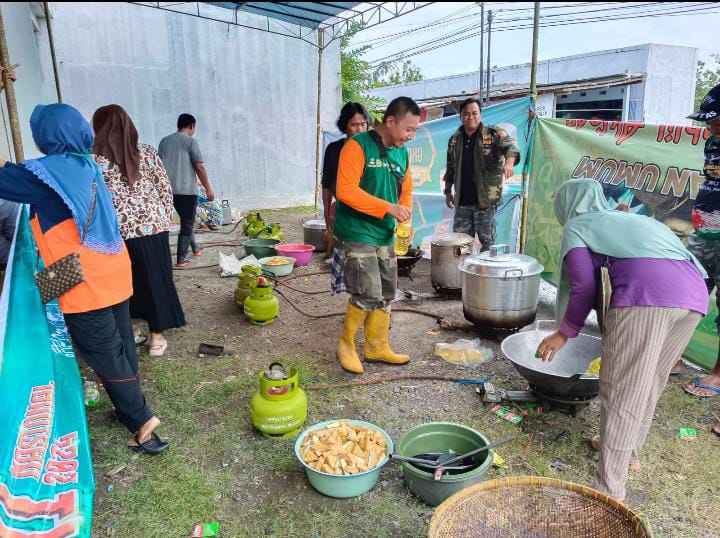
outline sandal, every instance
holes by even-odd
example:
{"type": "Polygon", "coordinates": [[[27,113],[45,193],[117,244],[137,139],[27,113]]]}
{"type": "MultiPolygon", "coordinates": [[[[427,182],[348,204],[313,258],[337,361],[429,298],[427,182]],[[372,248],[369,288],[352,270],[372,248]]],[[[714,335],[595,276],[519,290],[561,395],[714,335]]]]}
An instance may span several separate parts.
{"type": "Polygon", "coordinates": [[[150,345],[149,348],[149,357],[163,357],[167,349],[168,345],[167,339],[162,342],[162,343],[150,345]]]}
{"type": "Polygon", "coordinates": [[[191,259],[187,258],[184,259],[176,263],[176,268],[184,268],[191,264],[191,259]]]}
{"type": "Polygon", "coordinates": [[[194,257],[199,257],[203,255],[204,249],[200,249],[197,251],[192,253],[194,257]]]}
{"type": "Polygon", "coordinates": [[[720,387],[706,384],[702,383],[700,378],[696,376],[693,380],[690,385],[683,386],[683,390],[687,393],[693,396],[701,398],[712,398],[716,396],[720,395],[720,387]],[[707,395],[697,394],[693,389],[699,389],[708,391],[713,394],[707,395]]]}
{"type": "Polygon", "coordinates": [[[128,445],[128,448],[134,452],[141,454],[156,455],[161,453],[169,447],[169,443],[163,440],[154,432],[153,432],[148,440],[142,443],[138,441],[137,433],[135,436],[136,445],[128,445]]]}

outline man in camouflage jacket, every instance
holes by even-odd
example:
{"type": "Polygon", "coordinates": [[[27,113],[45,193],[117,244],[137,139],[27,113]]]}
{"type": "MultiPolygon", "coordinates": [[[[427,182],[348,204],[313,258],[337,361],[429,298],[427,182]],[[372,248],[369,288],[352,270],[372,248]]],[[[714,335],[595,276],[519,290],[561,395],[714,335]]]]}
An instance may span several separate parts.
{"type": "Polygon", "coordinates": [[[503,180],[512,177],[514,164],[519,160],[519,150],[515,142],[505,130],[497,127],[483,126],[481,119],[481,108],[478,99],[470,98],[461,103],[460,114],[463,125],[449,139],[446,172],[444,178],[446,203],[450,209],[455,208],[453,231],[467,234],[473,236],[477,235],[483,250],[487,250],[495,238],[495,213],[501,198],[503,180]]]}

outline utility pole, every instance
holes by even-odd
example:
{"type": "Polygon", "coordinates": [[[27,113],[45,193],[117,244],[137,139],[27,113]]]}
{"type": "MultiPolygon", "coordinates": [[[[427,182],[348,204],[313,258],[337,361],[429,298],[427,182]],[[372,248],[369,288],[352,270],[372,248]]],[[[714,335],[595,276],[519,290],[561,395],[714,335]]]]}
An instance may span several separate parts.
{"type": "Polygon", "coordinates": [[[490,99],[491,73],[491,39],[492,31],[493,11],[489,9],[488,16],[488,37],[487,58],[487,62],[486,89],[485,87],[486,95],[486,103],[489,103],[490,99]]]}
{"type": "Polygon", "coordinates": [[[540,10],[539,2],[534,2],[533,34],[531,68],[530,91],[533,107],[534,110],[537,95],[537,68],[538,56],[539,34],[539,8],[540,10]]]}
{"type": "Polygon", "coordinates": [[[479,72],[479,76],[478,93],[480,101],[483,102],[483,84],[484,80],[483,76],[484,64],[484,24],[485,20],[484,7],[484,2],[479,2],[481,10],[480,37],[480,51],[479,72]]]}

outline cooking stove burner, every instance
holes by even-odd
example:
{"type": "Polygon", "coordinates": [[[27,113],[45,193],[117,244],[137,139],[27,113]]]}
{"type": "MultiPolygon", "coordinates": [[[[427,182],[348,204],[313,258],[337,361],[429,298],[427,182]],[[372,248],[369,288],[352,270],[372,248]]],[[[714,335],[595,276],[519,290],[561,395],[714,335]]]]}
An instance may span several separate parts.
{"type": "Polygon", "coordinates": [[[579,397],[562,397],[549,394],[545,394],[534,386],[530,384],[530,389],[547,410],[560,412],[575,417],[579,411],[588,406],[598,395],[579,397]]]}

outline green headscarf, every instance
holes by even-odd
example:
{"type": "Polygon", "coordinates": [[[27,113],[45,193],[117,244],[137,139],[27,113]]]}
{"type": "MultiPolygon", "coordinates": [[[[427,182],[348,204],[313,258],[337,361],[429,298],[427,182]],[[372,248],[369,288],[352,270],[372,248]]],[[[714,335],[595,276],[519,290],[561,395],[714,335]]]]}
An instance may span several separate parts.
{"type": "Polygon", "coordinates": [[[585,247],[598,254],[616,258],[647,258],[692,261],[704,279],[707,274],[700,262],[687,250],[681,241],[667,226],[653,218],[609,209],[608,203],[598,181],[587,179],[579,179],[565,182],[556,193],[554,204],[555,213],[558,220],[564,227],[561,245],[561,254],[560,265],[561,269],[556,312],[556,318],[559,323],[563,319],[569,298],[569,283],[562,270],[564,260],[568,252],[574,248],[585,247]]]}

